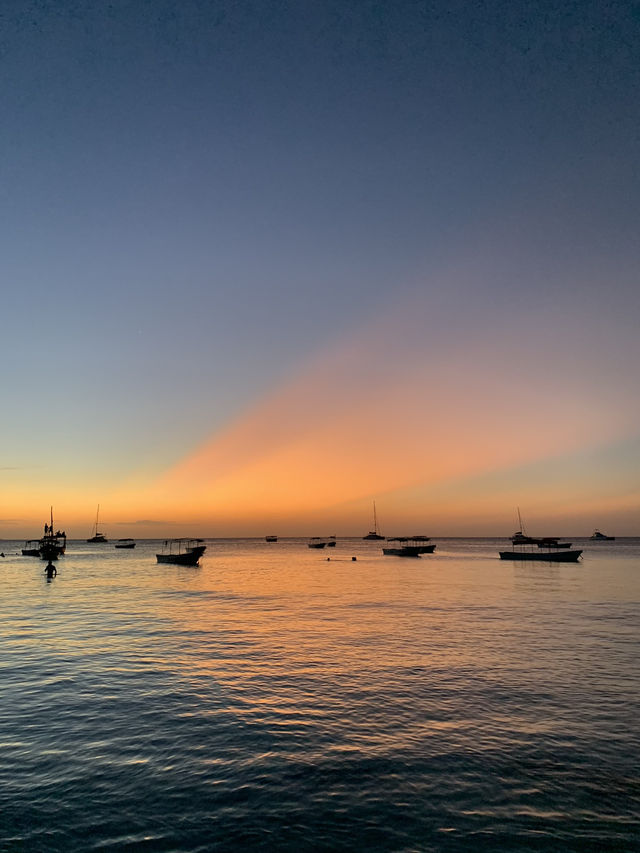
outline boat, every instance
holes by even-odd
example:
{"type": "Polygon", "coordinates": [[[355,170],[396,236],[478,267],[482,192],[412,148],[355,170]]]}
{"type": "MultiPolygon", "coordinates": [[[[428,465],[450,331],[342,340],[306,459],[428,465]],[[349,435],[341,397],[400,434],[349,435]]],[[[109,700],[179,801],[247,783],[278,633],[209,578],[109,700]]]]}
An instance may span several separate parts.
{"type": "Polygon", "coordinates": [[[335,547],[337,543],[337,539],[335,535],[331,535],[328,539],[326,543],[327,547],[335,547]]]}
{"type": "Polygon", "coordinates": [[[23,556],[40,557],[40,540],[26,540],[24,546],[21,550],[23,556]]]}
{"type": "Polygon", "coordinates": [[[191,538],[178,538],[174,539],[164,540],[162,552],[156,555],[158,563],[168,563],[191,566],[197,566],[199,559],[206,549],[206,545],[199,544],[204,540],[191,538]]]}
{"type": "Polygon", "coordinates": [[[566,549],[570,548],[572,543],[566,542],[560,542],[559,537],[533,537],[526,534],[521,518],[519,506],[517,509],[519,528],[510,538],[512,544],[517,546],[534,545],[540,548],[549,548],[566,549]]]}
{"type": "Polygon", "coordinates": [[[363,536],[363,540],[383,540],[386,538],[380,533],[377,520],[376,509],[376,505],[374,500],[373,505],[373,530],[368,533],[367,535],[363,536]]]}
{"type": "Polygon", "coordinates": [[[132,549],[136,547],[136,543],[133,539],[129,538],[124,538],[118,540],[115,544],[115,548],[120,549],[132,549]]]}
{"type": "Polygon", "coordinates": [[[103,544],[108,542],[108,540],[104,534],[100,533],[98,529],[99,519],[99,503],[97,508],[95,524],[93,530],[93,535],[85,541],[89,543],[99,543],[103,544]]]}
{"type": "Polygon", "coordinates": [[[274,543],[278,541],[278,536],[276,535],[268,535],[265,537],[265,541],[270,543],[274,543]]]}
{"type": "Polygon", "coordinates": [[[568,542],[560,542],[558,537],[544,537],[533,540],[532,544],[536,544],[538,548],[546,548],[567,549],[571,548],[572,543],[568,542]]]}
{"type": "Polygon", "coordinates": [[[571,550],[571,543],[560,543],[557,537],[546,537],[542,539],[534,539],[530,542],[520,544],[517,550],[507,550],[498,552],[501,560],[509,560],[526,561],[530,560],[560,562],[577,562],[583,551],[575,549],[571,550]]]}
{"type": "Polygon", "coordinates": [[[517,513],[519,526],[517,531],[512,535],[511,540],[512,544],[530,544],[530,537],[527,536],[524,531],[524,526],[521,519],[520,509],[517,506],[517,513]]]}
{"type": "Polygon", "coordinates": [[[322,539],[319,537],[311,537],[308,543],[308,548],[320,549],[325,548],[327,544],[326,540],[322,539]]]}
{"type": "Polygon", "coordinates": [[[66,532],[58,530],[54,532],[53,515],[52,506],[50,512],[50,524],[45,523],[43,536],[39,541],[39,554],[42,559],[48,561],[57,560],[59,556],[64,555],[66,548],[66,532]]]}
{"type": "Polygon", "coordinates": [[[382,550],[384,555],[388,555],[406,557],[418,557],[422,554],[433,553],[437,545],[424,543],[429,537],[420,536],[416,537],[391,537],[387,539],[387,543],[397,543],[390,546],[383,546],[382,550]]]}
{"type": "Polygon", "coordinates": [[[500,551],[499,554],[501,560],[534,561],[532,560],[551,562],[577,562],[582,554],[582,550],[575,550],[549,550],[545,552],[539,550],[535,551],[516,550],[514,551],[500,551]]]}
{"type": "Polygon", "coordinates": [[[420,553],[432,553],[435,549],[436,545],[427,545],[426,543],[430,542],[430,537],[422,535],[416,535],[409,538],[416,543],[420,553]]]}
{"type": "Polygon", "coordinates": [[[596,528],[590,538],[591,541],[614,541],[616,536],[611,536],[603,534],[596,528]]]}

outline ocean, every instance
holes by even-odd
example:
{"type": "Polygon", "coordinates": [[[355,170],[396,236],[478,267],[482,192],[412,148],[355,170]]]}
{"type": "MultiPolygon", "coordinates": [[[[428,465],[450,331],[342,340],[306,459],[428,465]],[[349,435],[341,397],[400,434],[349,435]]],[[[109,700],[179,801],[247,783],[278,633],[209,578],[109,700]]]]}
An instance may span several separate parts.
{"type": "Polygon", "coordinates": [[[3,541],[0,567],[0,851],[12,851],[270,851],[637,851],[640,847],[640,539],[598,543],[572,539],[585,552],[579,564],[504,562],[496,557],[506,539],[436,539],[436,553],[416,559],[382,556],[380,543],[343,538],[330,550],[312,551],[303,539],[209,540],[199,568],[156,564],[157,542],[140,541],[134,551],[71,541],[52,582],[44,578],[42,561],[18,555],[21,543],[3,541]]]}

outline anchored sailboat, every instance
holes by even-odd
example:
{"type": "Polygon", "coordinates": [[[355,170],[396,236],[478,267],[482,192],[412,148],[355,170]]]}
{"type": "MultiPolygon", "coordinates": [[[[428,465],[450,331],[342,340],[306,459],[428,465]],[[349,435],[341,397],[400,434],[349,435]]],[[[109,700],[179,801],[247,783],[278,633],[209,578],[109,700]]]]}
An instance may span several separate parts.
{"type": "Polygon", "coordinates": [[[108,541],[104,534],[100,533],[98,529],[99,519],[99,503],[97,508],[95,524],[93,530],[93,535],[85,541],[89,543],[107,543],[108,541]]]}
{"type": "Polygon", "coordinates": [[[363,537],[363,540],[383,540],[386,538],[380,533],[377,520],[376,509],[376,505],[374,500],[373,505],[373,522],[374,520],[373,530],[363,537]]]}

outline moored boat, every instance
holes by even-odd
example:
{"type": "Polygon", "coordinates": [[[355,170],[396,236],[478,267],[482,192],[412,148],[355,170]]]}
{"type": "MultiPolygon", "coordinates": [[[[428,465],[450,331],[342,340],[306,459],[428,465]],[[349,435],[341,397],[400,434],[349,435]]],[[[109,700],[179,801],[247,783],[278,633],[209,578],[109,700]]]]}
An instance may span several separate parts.
{"type": "Polygon", "coordinates": [[[518,529],[511,537],[511,541],[513,545],[533,544],[534,540],[526,534],[522,521],[519,507],[517,507],[518,529]]]}
{"type": "Polygon", "coordinates": [[[615,536],[606,535],[600,532],[597,528],[593,533],[590,538],[591,541],[615,541],[615,536]]]}
{"type": "Polygon", "coordinates": [[[373,530],[368,533],[367,535],[363,536],[363,540],[383,540],[386,538],[380,533],[377,520],[376,507],[375,500],[373,503],[373,530]]]}
{"type": "Polygon", "coordinates": [[[40,557],[40,540],[27,540],[21,550],[23,556],[40,557]]]}
{"type": "Polygon", "coordinates": [[[326,540],[322,539],[319,537],[311,537],[308,543],[308,548],[319,549],[325,548],[327,544],[326,540]]]}
{"type": "Polygon", "coordinates": [[[387,539],[387,543],[395,543],[391,545],[383,546],[382,550],[384,555],[407,557],[419,557],[421,554],[434,553],[436,546],[435,544],[425,544],[425,540],[429,537],[419,536],[417,537],[391,537],[387,539]]]}
{"type": "Polygon", "coordinates": [[[419,549],[419,553],[433,553],[435,549],[436,545],[429,545],[425,543],[430,542],[430,537],[422,535],[414,535],[416,536],[410,537],[419,549]]]}
{"type": "Polygon", "coordinates": [[[197,566],[199,559],[206,549],[206,545],[199,544],[204,540],[191,538],[177,538],[175,539],[169,539],[164,541],[161,553],[156,554],[158,563],[170,563],[191,566],[197,566]]]}
{"type": "Polygon", "coordinates": [[[49,561],[56,560],[65,553],[66,547],[66,533],[57,529],[54,533],[53,515],[53,511],[51,506],[50,515],[50,524],[45,523],[43,536],[39,541],[39,554],[41,559],[49,561]]]}
{"type": "Polygon", "coordinates": [[[577,562],[582,554],[581,550],[551,550],[544,552],[540,550],[534,551],[527,551],[523,550],[513,551],[500,551],[499,554],[501,560],[532,561],[561,562],[577,562]]]}
{"type": "Polygon", "coordinates": [[[274,543],[278,541],[278,536],[276,535],[269,535],[265,536],[265,541],[269,543],[274,543]]]}
{"type": "Polygon", "coordinates": [[[99,503],[97,507],[96,519],[93,530],[93,535],[85,541],[89,543],[98,543],[103,544],[108,543],[108,540],[103,533],[99,532],[98,528],[99,520],[99,503]]]}
{"type": "Polygon", "coordinates": [[[560,542],[558,537],[543,537],[532,541],[537,545],[538,548],[548,548],[567,549],[571,548],[572,543],[568,542],[560,542]]]}
{"type": "Polygon", "coordinates": [[[136,543],[133,539],[129,538],[124,538],[118,540],[115,544],[115,549],[132,549],[136,547],[136,543]]]}

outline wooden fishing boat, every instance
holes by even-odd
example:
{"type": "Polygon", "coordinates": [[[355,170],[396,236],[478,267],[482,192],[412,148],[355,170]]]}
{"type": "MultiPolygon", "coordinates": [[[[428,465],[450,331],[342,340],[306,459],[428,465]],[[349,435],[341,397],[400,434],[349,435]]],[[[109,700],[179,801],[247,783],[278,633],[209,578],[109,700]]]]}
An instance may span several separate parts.
{"type": "Polygon", "coordinates": [[[430,537],[420,536],[415,537],[391,537],[387,539],[387,543],[395,543],[382,547],[384,555],[407,557],[418,557],[422,554],[434,553],[436,546],[435,544],[424,544],[430,537]]]}
{"type": "Polygon", "coordinates": [[[175,539],[169,539],[164,541],[161,553],[156,554],[158,563],[169,563],[190,566],[197,566],[200,558],[206,549],[206,546],[201,544],[203,540],[190,538],[177,538],[175,539]]]}
{"type": "Polygon", "coordinates": [[[23,556],[40,557],[40,540],[29,540],[25,541],[24,547],[20,550],[23,556]]]}
{"type": "Polygon", "coordinates": [[[43,536],[39,541],[39,552],[41,559],[49,561],[56,560],[65,553],[66,547],[66,533],[57,529],[54,533],[53,515],[53,511],[51,506],[50,511],[50,524],[45,523],[43,536]]]}
{"type": "Polygon", "coordinates": [[[582,554],[582,550],[557,550],[550,547],[547,551],[535,550],[521,550],[499,551],[500,560],[531,561],[562,562],[577,562],[582,554]]]}

